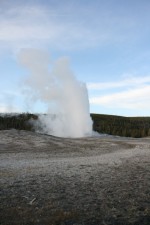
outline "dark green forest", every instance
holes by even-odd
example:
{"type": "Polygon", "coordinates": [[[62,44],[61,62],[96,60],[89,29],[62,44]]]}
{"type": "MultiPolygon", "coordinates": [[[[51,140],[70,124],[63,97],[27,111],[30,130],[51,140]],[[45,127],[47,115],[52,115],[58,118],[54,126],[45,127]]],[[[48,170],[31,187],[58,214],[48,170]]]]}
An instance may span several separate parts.
{"type": "Polygon", "coordinates": [[[38,119],[38,116],[33,114],[28,113],[25,113],[21,114],[13,114],[15,115],[11,114],[6,114],[0,115],[0,130],[14,129],[21,130],[35,131],[34,128],[32,121],[38,119]]]}
{"type": "Polygon", "coordinates": [[[128,137],[133,137],[137,138],[150,136],[150,117],[126,117],[110,115],[95,114],[91,114],[91,115],[93,122],[93,129],[98,132],[100,133],[104,133],[108,134],[113,135],[128,137]]]}
{"type": "MultiPolygon", "coordinates": [[[[91,114],[91,117],[93,121],[93,130],[98,132],[100,133],[114,135],[128,137],[133,137],[138,138],[150,136],[150,117],[126,117],[110,115],[95,114],[91,114]]],[[[14,115],[12,114],[0,115],[0,130],[13,129],[35,131],[33,124],[34,124],[33,121],[38,119],[38,115],[27,113],[23,113],[25,114],[18,114],[14,115]]]]}

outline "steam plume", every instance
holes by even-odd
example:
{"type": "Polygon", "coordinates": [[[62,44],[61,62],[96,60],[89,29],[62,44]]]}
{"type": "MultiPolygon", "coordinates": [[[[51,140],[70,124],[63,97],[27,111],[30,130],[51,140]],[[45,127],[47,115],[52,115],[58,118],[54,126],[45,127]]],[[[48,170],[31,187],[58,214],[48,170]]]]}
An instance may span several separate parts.
{"type": "Polygon", "coordinates": [[[56,136],[65,137],[83,137],[88,135],[92,135],[92,121],[90,117],[88,95],[86,85],[83,83],[78,81],[75,77],[69,66],[68,58],[65,57],[61,58],[54,62],[50,62],[50,58],[48,53],[40,50],[30,49],[22,49],[19,55],[19,59],[22,64],[30,70],[30,74],[26,81],[26,85],[28,88],[29,94],[33,101],[38,100],[47,104],[48,109],[45,115],[39,116],[38,124],[44,133],[51,134],[56,136]]]}

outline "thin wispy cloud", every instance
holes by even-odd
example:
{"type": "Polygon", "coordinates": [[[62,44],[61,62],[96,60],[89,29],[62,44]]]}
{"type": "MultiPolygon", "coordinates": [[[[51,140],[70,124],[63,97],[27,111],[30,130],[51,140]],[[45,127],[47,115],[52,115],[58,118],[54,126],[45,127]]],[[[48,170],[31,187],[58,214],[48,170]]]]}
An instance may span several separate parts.
{"type": "Polygon", "coordinates": [[[0,47],[4,47],[15,48],[30,46],[40,46],[44,45],[61,49],[74,49],[95,47],[109,43],[117,42],[126,40],[127,38],[131,38],[135,24],[130,20],[129,24],[126,17],[126,20],[120,16],[116,17],[116,14],[111,15],[110,11],[104,10],[99,8],[98,12],[94,7],[94,10],[88,6],[80,5],[80,9],[76,3],[64,5],[64,7],[61,3],[59,8],[54,5],[48,5],[47,8],[41,5],[36,4],[23,6],[11,5],[11,7],[5,8],[1,10],[0,19],[0,47]]]}
{"type": "Polygon", "coordinates": [[[103,83],[95,84],[90,84],[89,87],[90,88],[94,89],[99,90],[97,97],[90,97],[90,104],[97,105],[108,108],[119,108],[133,110],[150,110],[150,76],[146,76],[144,77],[134,77],[130,79],[124,80],[117,82],[103,83]],[[104,94],[102,90],[107,89],[108,93],[109,94],[104,94]],[[118,88],[121,87],[121,90],[116,89],[114,94],[113,89],[114,88],[118,88]]]}
{"type": "Polygon", "coordinates": [[[98,83],[100,82],[94,83],[88,83],[87,86],[89,90],[99,90],[110,89],[117,88],[128,87],[126,88],[131,87],[137,87],[138,85],[140,86],[145,84],[150,83],[150,76],[138,77],[131,76],[131,77],[118,81],[114,82],[102,82],[98,83]]]}

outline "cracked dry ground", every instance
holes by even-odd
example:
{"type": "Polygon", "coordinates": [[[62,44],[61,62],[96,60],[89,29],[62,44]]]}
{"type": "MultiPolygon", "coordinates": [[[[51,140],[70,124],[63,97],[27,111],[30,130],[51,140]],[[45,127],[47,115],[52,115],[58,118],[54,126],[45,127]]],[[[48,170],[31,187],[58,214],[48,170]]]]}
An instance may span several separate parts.
{"type": "Polygon", "coordinates": [[[0,131],[0,224],[3,225],[83,225],[146,225],[150,224],[150,196],[149,192],[150,188],[150,138],[138,139],[123,138],[106,136],[76,139],[65,139],[24,131],[8,130],[10,131],[0,131]]]}

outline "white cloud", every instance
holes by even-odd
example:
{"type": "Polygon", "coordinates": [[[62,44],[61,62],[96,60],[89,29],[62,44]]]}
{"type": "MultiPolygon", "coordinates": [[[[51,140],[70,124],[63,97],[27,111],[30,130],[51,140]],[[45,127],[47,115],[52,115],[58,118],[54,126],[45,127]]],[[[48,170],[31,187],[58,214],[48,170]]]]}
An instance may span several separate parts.
{"type": "Polygon", "coordinates": [[[111,13],[104,8],[97,11],[96,7],[93,9],[87,6],[79,5],[74,3],[73,5],[67,3],[67,5],[60,4],[60,7],[48,4],[47,7],[40,5],[30,5],[16,6],[11,5],[11,7],[5,8],[0,12],[0,47],[18,48],[22,47],[38,45],[44,45],[57,48],[66,49],[72,49],[90,47],[102,45],[109,42],[117,42],[121,40],[125,40],[133,32],[126,32],[127,30],[131,31],[132,18],[129,23],[127,17],[125,21],[123,17],[116,17],[115,10],[113,15],[108,15],[111,13]]]}
{"type": "Polygon", "coordinates": [[[3,45],[11,47],[16,47],[20,46],[24,47],[24,46],[33,44],[39,45],[42,43],[47,44],[48,41],[50,46],[56,45],[57,47],[65,43],[66,46],[67,42],[69,47],[70,41],[78,41],[78,39],[82,39],[82,35],[86,33],[85,29],[80,33],[80,27],[73,27],[73,24],[68,21],[64,22],[63,16],[56,12],[53,12],[53,10],[49,10],[41,7],[41,8],[35,5],[34,7],[24,7],[26,8],[19,7],[7,10],[6,12],[1,15],[0,22],[0,41],[3,45]]]}
{"type": "Polygon", "coordinates": [[[134,77],[130,79],[124,80],[119,82],[105,83],[100,84],[100,82],[96,87],[96,84],[92,85],[89,85],[89,88],[93,88],[98,89],[99,87],[99,96],[95,97],[90,97],[90,104],[94,105],[98,105],[103,107],[112,108],[126,109],[137,110],[141,110],[149,112],[150,108],[150,86],[149,81],[150,83],[150,76],[146,76],[144,77],[134,77]],[[117,87],[121,87],[121,91],[116,89],[115,93],[111,91],[114,88],[119,88],[117,87]],[[103,89],[107,89],[108,90],[108,94],[103,94],[103,89]]]}
{"type": "Polygon", "coordinates": [[[6,14],[2,15],[1,14],[0,23],[0,41],[3,45],[11,47],[18,47],[22,46],[22,47],[36,43],[37,44],[48,41],[53,43],[55,39],[62,35],[63,31],[62,27],[54,21],[50,20],[48,17],[48,13],[47,11],[43,9],[39,9],[35,7],[36,8],[17,8],[12,10],[8,10],[6,14]]]}
{"type": "Polygon", "coordinates": [[[20,109],[14,106],[12,106],[4,104],[0,104],[0,113],[17,113],[21,112],[20,109]]]}
{"type": "Polygon", "coordinates": [[[139,77],[129,76],[129,77],[120,81],[114,82],[108,82],[92,83],[88,83],[87,86],[89,90],[100,90],[116,88],[129,87],[133,86],[134,87],[139,86],[137,85],[142,85],[147,83],[150,82],[150,76],[139,77]]]}

